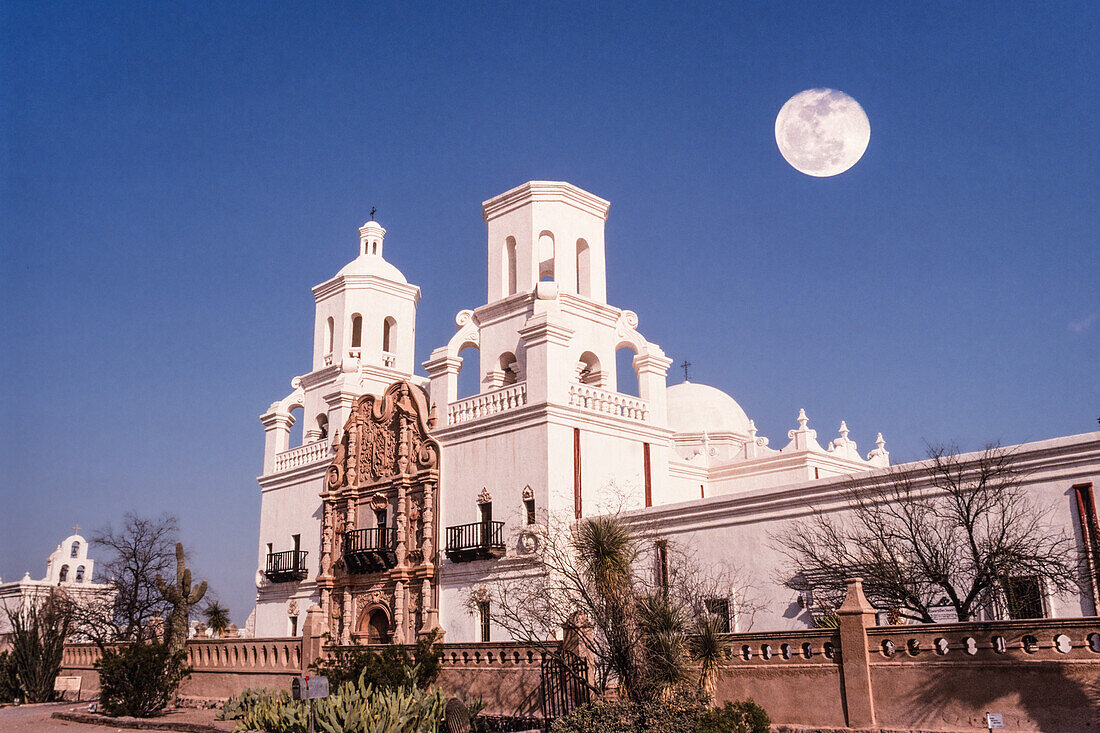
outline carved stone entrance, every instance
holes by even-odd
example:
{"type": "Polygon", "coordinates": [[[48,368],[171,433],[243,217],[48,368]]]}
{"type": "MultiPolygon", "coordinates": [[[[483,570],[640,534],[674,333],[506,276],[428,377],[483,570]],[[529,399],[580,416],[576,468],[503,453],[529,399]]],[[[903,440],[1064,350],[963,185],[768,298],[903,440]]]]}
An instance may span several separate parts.
{"type": "Polygon", "coordinates": [[[424,390],[406,380],[392,384],[381,397],[366,394],[357,400],[347,421],[334,440],[334,458],[327,472],[323,501],[320,586],[324,612],[337,639],[344,645],[354,640],[373,643],[409,643],[438,625],[438,604],[435,580],[437,536],[436,525],[440,447],[428,434],[435,421],[429,414],[424,390]]]}

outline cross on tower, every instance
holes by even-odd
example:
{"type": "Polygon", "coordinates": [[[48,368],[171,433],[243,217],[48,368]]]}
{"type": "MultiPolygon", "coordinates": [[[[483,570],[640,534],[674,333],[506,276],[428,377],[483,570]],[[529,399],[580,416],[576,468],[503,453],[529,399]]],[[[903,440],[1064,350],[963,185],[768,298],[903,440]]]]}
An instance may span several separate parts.
{"type": "Polygon", "coordinates": [[[687,382],[689,381],[689,367],[692,366],[692,363],[686,360],[681,363],[680,367],[684,369],[684,381],[687,382]]]}
{"type": "Polygon", "coordinates": [[[370,220],[373,221],[376,213],[376,207],[372,206],[371,210],[370,211],[370,220]]]}
{"type": "Polygon", "coordinates": [[[72,527],[73,531],[74,534],[78,534],[80,528],[78,524],[74,524],[73,529],[72,527]]]}

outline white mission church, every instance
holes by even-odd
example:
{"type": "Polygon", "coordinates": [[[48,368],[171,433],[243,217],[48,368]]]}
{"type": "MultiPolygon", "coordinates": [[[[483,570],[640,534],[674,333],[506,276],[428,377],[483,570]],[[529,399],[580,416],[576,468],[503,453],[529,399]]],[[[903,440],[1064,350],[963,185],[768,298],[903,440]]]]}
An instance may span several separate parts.
{"type": "MultiPolygon", "coordinates": [[[[894,471],[881,434],[870,451],[860,452],[843,422],[834,438],[821,439],[800,410],[785,441],[765,438],[732,397],[712,387],[687,382],[668,386],[669,357],[642,334],[636,313],[607,304],[604,229],[610,203],[568,183],[531,181],[483,203],[487,232],[487,302],[457,315],[455,335],[422,365],[428,376],[414,374],[415,319],[421,290],[383,257],[384,229],[372,219],[360,228],[359,254],[331,279],[313,287],[316,311],[312,366],[261,418],[265,434],[254,634],[261,637],[300,635],[307,608],[319,604],[331,632],[342,642],[408,642],[438,625],[449,643],[507,639],[504,631],[468,608],[471,590],[524,568],[524,525],[591,516],[624,501],[631,518],[714,563],[736,568],[752,582],[761,607],[752,621],[755,629],[795,628],[812,623],[804,598],[778,580],[781,557],[768,538],[810,511],[845,512],[847,491],[881,483],[894,471]],[[623,394],[616,368],[616,351],[630,348],[639,395],[623,394]],[[480,393],[459,400],[457,375],[464,366],[480,375],[480,393]],[[291,426],[303,420],[302,445],[290,446],[291,426]]],[[[1015,446],[1016,459],[1029,468],[1029,491],[1076,540],[1083,558],[1097,552],[1098,532],[1092,487],[1100,478],[1100,432],[1015,446]]],[[[1090,565],[1084,591],[1070,597],[1055,596],[1036,585],[1036,611],[1049,616],[1091,616],[1099,608],[1096,569],[1090,565]]],[[[728,610],[732,630],[747,630],[735,599],[715,599],[728,610]]]]}

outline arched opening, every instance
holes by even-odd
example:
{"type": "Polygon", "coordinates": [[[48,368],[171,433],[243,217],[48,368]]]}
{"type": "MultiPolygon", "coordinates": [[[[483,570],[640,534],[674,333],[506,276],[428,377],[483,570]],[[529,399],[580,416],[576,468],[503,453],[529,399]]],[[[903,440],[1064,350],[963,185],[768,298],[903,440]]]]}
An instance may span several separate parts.
{"type": "Polygon", "coordinates": [[[500,356],[498,361],[499,369],[503,374],[501,386],[506,386],[514,384],[518,381],[518,364],[515,355],[511,352],[505,352],[500,356]]]}
{"type": "Polygon", "coordinates": [[[467,344],[459,352],[462,362],[458,376],[458,387],[457,394],[459,400],[481,393],[480,354],[479,348],[471,344],[467,344]]]}
{"type": "Polygon", "coordinates": [[[79,554],[79,550],[80,544],[77,540],[72,543],[70,557],[73,558],[77,558],[79,554]]]}
{"type": "Polygon", "coordinates": [[[623,343],[618,346],[616,352],[616,384],[615,389],[618,393],[639,396],[638,376],[634,366],[634,359],[636,355],[635,349],[631,344],[623,343]]]}
{"type": "Polygon", "coordinates": [[[290,407],[290,416],[292,421],[289,432],[288,447],[295,447],[303,444],[305,436],[304,435],[305,430],[303,423],[306,422],[302,419],[302,406],[299,404],[290,407]]]}
{"type": "Polygon", "coordinates": [[[328,317],[326,323],[324,338],[324,343],[323,354],[327,355],[332,353],[333,348],[334,326],[334,317],[328,317]]]}
{"type": "Polygon", "coordinates": [[[592,297],[591,280],[591,273],[590,250],[588,243],[583,239],[578,239],[576,245],[576,263],[577,285],[577,293],[584,297],[592,297]]]}
{"type": "Polygon", "coordinates": [[[69,565],[66,564],[62,566],[59,576],[59,582],[63,583],[67,582],[69,570],[69,565]]]}
{"type": "Polygon", "coordinates": [[[577,374],[577,379],[580,383],[598,387],[603,387],[603,376],[599,359],[592,351],[586,351],[581,356],[576,366],[577,374]]]}
{"type": "Polygon", "coordinates": [[[317,440],[324,440],[328,438],[328,419],[327,414],[321,413],[316,418],[316,422],[317,440]]]}
{"type": "Polygon", "coordinates": [[[358,314],[354,314],[352,317],[351,332],[351,348],[361,348],[362,336],[362,316],[358,314]]]}
{"type": "Polygon", "coordinates": [[[397,334],[396,321],[392,316],[386,318],[383,323],[382,344],[382,351],[388,353],[393,353],[396,349],[396,340],[397,334]]]}
{"type": "Polygon", "coordinates": [[[504,253],[502,273],[503,280],[502,285],[502,290],[506,296],[512,295],[517,292],[517,264],[516,241],[514,237],[509,236],[506,240],[504,248],[504,253]]]}
{"type": "Polygon", "coordinates": [[[539,264],[539,281],[547,280],[552,281],[555,279],[555,244],[553,236],[549,231],[544,231],[539,234],[537,253],[539,264]]]}
{"type": "Polygon", "coordinates": [[[77,568],[74,580],[77,583],[81,583],[84,581],[85,567],[82,565],[77,568]]]}
{"type": "Polygon", "coordinates": [[[366,644],[385,644],[390,642],[388,615],[384,609],[376,607],[365,613],[360,622],[358,633],[366,636],[366,644]]]}

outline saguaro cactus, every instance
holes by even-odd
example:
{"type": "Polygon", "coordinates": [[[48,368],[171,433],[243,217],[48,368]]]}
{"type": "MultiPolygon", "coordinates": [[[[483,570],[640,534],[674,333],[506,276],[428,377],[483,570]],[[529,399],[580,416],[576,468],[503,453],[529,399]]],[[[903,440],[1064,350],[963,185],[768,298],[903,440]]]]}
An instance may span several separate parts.
{"type": "Polygon", "coordinates": [[[185,557],[182,543],[177,543],[176,548],[177,569],[175,584],[168,586],[158,573],[155,580],[159,592],[173,606],[166,621],[165,641],[173,651],[182,650],[187,639],[190,608],[202,599],[207,589],[207,581],[203,580],[200,585],[192,590],[191,583],[191,571],[185,565],[185,557]]]}

